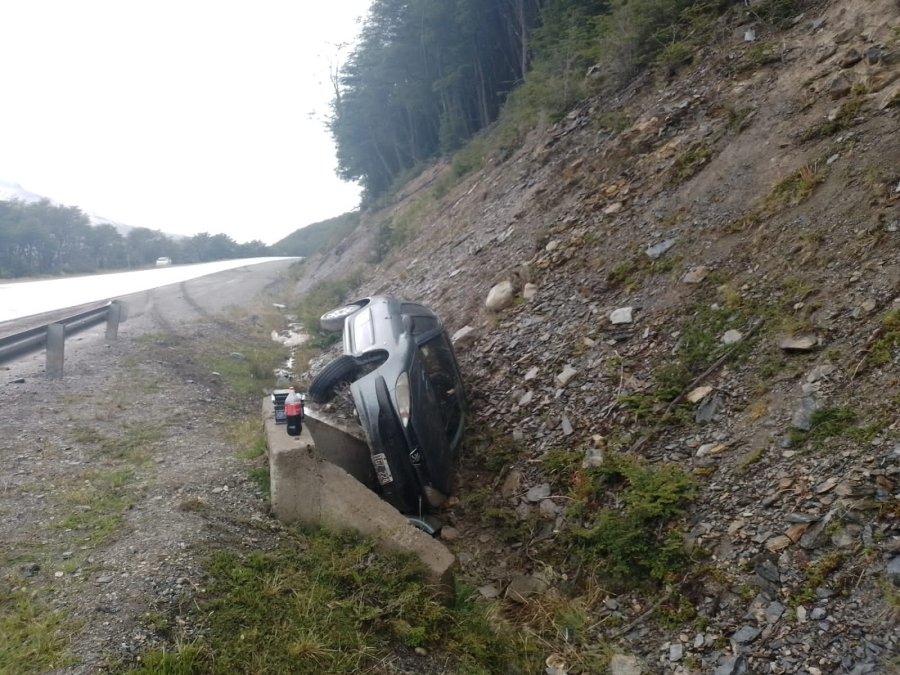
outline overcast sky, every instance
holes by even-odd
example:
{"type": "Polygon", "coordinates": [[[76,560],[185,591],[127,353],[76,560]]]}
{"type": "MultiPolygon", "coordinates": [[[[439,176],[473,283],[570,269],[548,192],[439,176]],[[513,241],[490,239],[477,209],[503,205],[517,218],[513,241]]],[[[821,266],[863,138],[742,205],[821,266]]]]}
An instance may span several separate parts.
{"type": "Polygon", "coordinates": [[[337,45],[354,40],[370,0],[335,0],[326,3],[274,0],[4,0],[0,14],[0,67],[3,94],[0,106],[0,177],[61,203],[123,223],[180,234],[225,233],[241,243],[257,238],[271,244],[299,227],[356,209],[359,190],[335,177],[334,147],[324,122],[332,92],[328,70],[349,52],[337,45]]]}

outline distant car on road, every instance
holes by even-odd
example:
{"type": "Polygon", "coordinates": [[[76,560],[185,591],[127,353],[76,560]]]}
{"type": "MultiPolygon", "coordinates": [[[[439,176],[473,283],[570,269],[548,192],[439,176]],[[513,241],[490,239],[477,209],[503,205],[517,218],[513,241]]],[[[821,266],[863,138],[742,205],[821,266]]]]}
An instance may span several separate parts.
{"type": "Polygon", "coordinates": [[[155,263],[156,267],[162,267],[171,266],[172,262],[171,258],[167,257],[158,257],[155,263]]]}
{"type": "Polygon", "coordinates": [[[337,385],[348,383],[362,427],[367,438],[381,496],[404,514],[419,517],[442,506],[451,494],[456,461],[463,436],[465,401],[463,384],[452,347],[439,317],[423,305],[391,297],[371,297],[358,300],[324,314],[320,322],[325,330],[343,330],[343,354],[325,366],[310,384],[309,393],[313,401],[324,402],[333,397],[337,385]]]}

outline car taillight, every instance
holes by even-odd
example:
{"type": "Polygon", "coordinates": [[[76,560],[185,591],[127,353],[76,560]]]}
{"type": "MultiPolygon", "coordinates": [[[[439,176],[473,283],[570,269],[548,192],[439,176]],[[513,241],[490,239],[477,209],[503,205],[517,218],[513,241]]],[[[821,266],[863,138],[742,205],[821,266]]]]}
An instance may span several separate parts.
{"type": "Polygon", "coordinates": [[[411,407],[409,378],[407,373],[402,373],[396,381],[394,391],[397,404],[397,411],[404,428],[408,426],[410,415],[410,407],[411,407]]]}

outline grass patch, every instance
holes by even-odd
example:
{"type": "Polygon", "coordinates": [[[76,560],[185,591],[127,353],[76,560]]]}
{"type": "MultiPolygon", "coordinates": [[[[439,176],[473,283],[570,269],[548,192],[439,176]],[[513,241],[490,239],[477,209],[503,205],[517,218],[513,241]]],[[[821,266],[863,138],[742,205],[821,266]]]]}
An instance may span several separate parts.
{"type": "Polygon", "coordinates": [[[817,410],[812,414],[809,436],[812,440],[823,441],[832,437],[841,435],[854,425],[858,418],[854,411],[846,407],[829,407],[817,410]]]}
{"type": "MultiPolygon", "coordinates": [[[[233,396],[240,398],[258,398],[273,387],[275,383],[274,369],[285,362],[286,356],[285,347],[273,341],[261,339],[253,341],[248,339],[239,344],[223,344],[199,353],[198,357],[207,369],[218,373],[227,386],[233,396]]],[[[237,400],[231,408],[242,407],[244,402],[237,400]]]]}
{"type": "Polygon", "coordinates": [[[378,231],[374,262],[378,263],[384,260],[390,253],[413,239],[421,224],[435,207],[436,202],[430,195],[416,200],[407,207],[381,223],[378,231]]]}
{"type": "Polygon", "coordinates": [[[690,475],[671,465],[650,466],[633,458],[617,457],[609,460],[601,467],[585,471],[577,477],[583,482],[574,493],[585,503],[585,510],[590,520],[584,527],[573,531],[572,538],[580,559],[614,588],[632,588],[672,580],[689,561],[682,534],[676,522],[696,496],[696,482],[690,475]]]}
{"type": "Polygon", "coordinates": [[[97,450],[104,458],[116,460],[135,466],[139,466],[148,462],[153,454],[153,446],[157,444],[163,436],[162,428],[158,425],[150,422],[143,421],[139,423],[127,423],[122,426],[115,438],[110,438],[96,428],[80,423],[74,425],[69,435],[73,442],[97,450]]]}
{"type": "Polygon", "coordinates": [[[827,555],[809,564],[806,571],[806,581],[794,599],[798,605],[814,603],[816,598],[815,591],[819,588],[842,567],[845,561],[845,555],[836,552],[827,555]]]}
{"type": "Polygon", "coordinates": [[[100,448],[103,454],[114,459],[122,460],[134,464],[141,464],[149,460],[152,453],[152,447],[159,442],[162,437],[162,430],[158,427],[145,423],[130,423],[124,425],[121,436],[114,439],[104,440],[100,448]]]}
{"type": "Polygon", "coordinates": [[[319,531],[301,533],[272,552],[256,552],[245,556],[223,552],[213,555],[205,565],[212,580],[198,612],[209,627],[202,638],[173,652],[154,652],[142,658],[144,665],[131,673],[262,672],[323,673],[374,671],[390,656],[413,658],[411,649],[421,646],[439,654],[446,672],[536,672],[541,666],[536,648],[522,635],[498,635],[498,623],[464,593],[453,607],[444,606],[427,586],[416,563],[409,559],[380,553],[370,541],[348,534],[335,535],[319,531]]]}
{"type": "Polygon", "coordinates": [[[62,612],[53,610],[40,600],[36,594],[23,589],[12,589],[4,582],[0,587],[0,673],[45,673],[71,665],[74,661],[69,654],[69,642],[66,636],[73,633],[75,628],[62,612]]]}
{"type": "Polygon", "coordinates": [[[815,449],[822,448],[830,439],[844,437],[858,443],[867,443],[884,431],[893,421],[890,413],[878,410],[867,424],[860,424],[861,415],[849,407],[839,406],[823,408],[815,411],[810,419],[810,429],[806,432],[794,430],[790,436],[797,445],[809,441],[815,449]]]}
{"type": "Polygon", "coordinates": [[[465,446],[460,454],[464,462],[474,469],[483,469],[496,474],[516,462],[523,454],[523,447],[508,434],[501,434],[488,431],[480,434],[470,434],[466,437],[465,446]]]}
{"type": "Polygon", "coordinates": [[[83,445],[99,446],[106,441],[105,436],[95,428],[80,423],[74,425],[70,434],[71,439],[76,443],[83,445]]]}
{"type": "Polygon", "coordinates": [[[231,443],[238,448],[238,457],[246,460],[258,458],[267,452],[267,444],[263,422],[259,418],[252,417],[232,422],[228,428],[228,433],[231,443]]]}
{"type": "Polygon", "coordinates": [[[621,286],[627,288],[633,285],[634,281],[634,276],[637,271],[637,265],[635,261],[631,259],[627,259],[618,263],[607,275],[607,281],[610,285],[617,286],[621,286]]]}
{"type": "Polygon", "coordinates": [[[658,55],[655,61],[659,66],[666,66],[674,68],[691,62],[693,58],[695,47],[687,42],[679,41],[666,45],[658,55]]]}
{"type": "Polygon", "coordinates": [[[556,449],[547,452],[542,461],[542,466],[545,473],[556,479],[555,483],[565,485],[569,483],[571,477],[579,468],[583,460],[584,454],[571,450],[556,449]]]}
{"type": "Polygon", "coordinates": [[[107,540],[118,530],[124,515],[133,505],[131,484],[133,476],[131,471],[120,470],[94,473],[86,477],[82,486],[63,493],[58,500],[70,511],[58,524],[59,528],[74,531],[80,535],[81,540],[95,546],[107,540]]]}
{"type": "Polygon", "coordinates": [[[76,424],[73,428],[70,435],[73,441],[82,445],[91,446],[96,449],[105,457],[137,465],[145,463],[152,454],[152,447],[162,439],[162,430],[157,426],[145,422],[125,424],[117,438],[109,438],[95,428],[82,424],[76,424]]]}
{"type": "Polygon", "coordinates": [[[682,262],[682,257],[670,251],[655,260],[651,258],[642,251],[623,260],[615,265],[606,275],[606,282],[611,287],[620,287],[629,292],[639,288],[646,280],[652,276],[669,273],[677,269],[682,262]]]}
{"type": "Polygon", "coordinates": [[[250,479],[255,483],[260,491],[267,498],[271,498],[271,481],[269,468],[268,465],[252,469],[249,474],[250,479]]]}
{"type": "Polygon", "coordinates": [[[796,17],[803,12],[805,5],[810,3],[801,0],[762,0],[753,4],[750,13],[764,22],[782,29],[788,28],[796,17]]]}
{"type": "Polygon", "coordinates": [[[653,372],[655,386],[652,390],[622,395],[618,400],[623,409],[630,413],[634,422],[644,422],[655,419],[659,424],[679,425],[690,424],[693,419],[693,405],[683,401],[673,406],[666,405],[674,401],[696,377],[726,354],[732,359],[742,358],[750,352],[755,342],[749,334],[754,316],[752,307],[745,307],[742,297],[724,286],[719,289],[724,298],[723,304],[696,304],[683,320],[679,338],[674,350],[675,358],[657,367],[653,372]],[[728,329],[740,329],[745,335],[738,344],[724,344],[720,338],[728,329]]]}
{"type": "Polygon", "coordinates": [[[615,133],[619,133],[629,128],[634,124],[634,120],[623,111],[619,110],[607,111],[598,113],[592,120],[593,126],[598,129],[609,130],[615,133]]]}
{"type": "Polygon", "coordinates": [[[673,171],[673,175],[675,182],[682,182],[697,174],[702,168],[712,157],[712,150],[706,143],[694,143],[687,150],[676,158],[673,171]]]}
{"type": "Polygon", "coordinates": [[[671,272],[678,268],[682,261],[682,256],[674,254],[667,254],[659,258],[653,260],[648,264],[647,269],[648,273],[654,275],[659,275],[671,272]]]}
{"type": "Polygon", "coordinates": [[[870,364],[877,366],[886,366],[898,358],[898,350],[900,350],[900,309],[890,310],[881,320],[881,335],[874,341],[869,350],[867,358],[870,364]]]}

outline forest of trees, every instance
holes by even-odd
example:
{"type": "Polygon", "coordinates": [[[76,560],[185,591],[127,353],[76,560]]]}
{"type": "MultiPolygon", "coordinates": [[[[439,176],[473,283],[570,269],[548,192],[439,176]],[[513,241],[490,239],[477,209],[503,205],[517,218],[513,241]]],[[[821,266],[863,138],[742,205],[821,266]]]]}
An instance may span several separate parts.
{"type": "MultiPolygon", "coordinates": [[[[508,113],[511,102],[531,115],[523,125],[534,124],[535,112],[558,116],[579,100],[603,87],[622,85],[640,69],[655,64],[677,67],[705,40],[717,17],[737,6],[733,0],[374,0],[355,49],[333,79],[335,88],[330,126],[337,147],[339,176],[361,182],[367,203],[385,193],[417,167],[460,148],[475,134],[508,113]]],[[[754,0],[754,14],[763,19],[798,11],[804,0],[754,0]]]]}
{"type": "Polygon", "coordinates": [[[529,35],[536,23],[544,0],[374,0],[359,43],[337,77],[331,128],[338,148],[339,174],[347,180],[359,180],[367,194],[374,197],[386,191],[398,175],[439,153],[453,151],[478,130],[493,122],[508,93],[524,80],[530,54],[529,35]]]}
{"type": "Polygon", "coordinates": [[[17,201],[0,201],[0,278],[72,273],[90,273],[98,271],[146,267],[153,264],[157,258],[165,256],[178,263],[191,263],[269,255],[269,248],[261,240],[239,245],[225,234],[210,235],[203,233],[190,237],[173,239],[158,231],[142,228],[130,229],[125,237],[109,224],[91,226],[88,217],[76,207],[56,206],[46,199],[36,203],[25,203],[17,201]]]}

